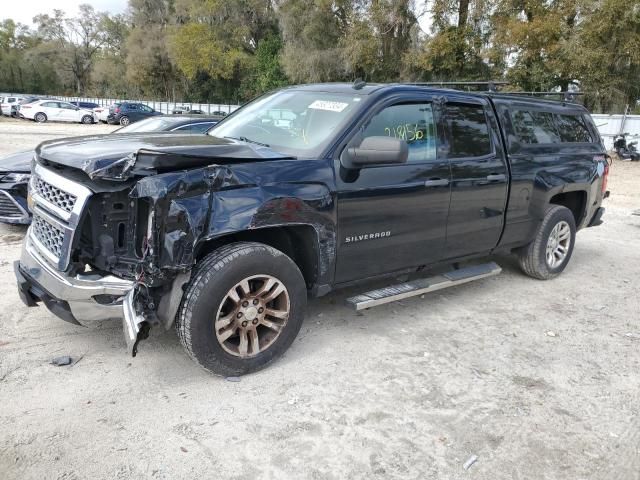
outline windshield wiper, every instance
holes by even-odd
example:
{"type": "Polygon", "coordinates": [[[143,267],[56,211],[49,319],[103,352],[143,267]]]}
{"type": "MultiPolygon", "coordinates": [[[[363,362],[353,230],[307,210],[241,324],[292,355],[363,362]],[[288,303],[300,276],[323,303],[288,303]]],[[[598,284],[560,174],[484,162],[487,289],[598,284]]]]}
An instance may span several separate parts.
{"type": "Polygon", "coordinates": [[[228,136],[226,136],[223,138],[236,140],[248,143],[256,144],[262,146],[270,148],[270,145],[250,139],[244,136],[236,137],[228,136]]]}

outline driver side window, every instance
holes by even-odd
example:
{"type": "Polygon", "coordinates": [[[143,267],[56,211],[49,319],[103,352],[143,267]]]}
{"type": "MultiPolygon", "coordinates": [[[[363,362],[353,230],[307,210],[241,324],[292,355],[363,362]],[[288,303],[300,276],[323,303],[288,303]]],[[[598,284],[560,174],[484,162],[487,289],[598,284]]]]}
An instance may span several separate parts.
{"type": "Polygon", "coordinates": [[[435,161],[437,157],[436,134],[436,126],[431,103],[413,103],[411,104],[403,104],[387,107],[373,117],[363,132],[363,138],[374,136],[389,136],[406,141],[409,149],[408,163],[435,161]]]}

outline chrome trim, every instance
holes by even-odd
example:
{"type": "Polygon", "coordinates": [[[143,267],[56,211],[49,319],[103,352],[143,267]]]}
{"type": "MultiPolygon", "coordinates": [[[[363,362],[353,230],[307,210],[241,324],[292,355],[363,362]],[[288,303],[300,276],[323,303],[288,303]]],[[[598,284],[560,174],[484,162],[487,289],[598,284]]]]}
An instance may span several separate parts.
{"type": "Polygon", "coordinates": [[[82,324],[86,325],[96,321],[112,319],[119,319],[123,317],[123,307],[121,303],[106,305],[96,302],[93,297],[97,295],[112,295],[124,297],[133,287],[133,282],[107,274],[91,273],[86,273],[69,276],[51,266],[47,260],[43,258],[39,250],[33,243],[31,238],[27,237],[23,245],[20,262],[20,267],[23,272],[56,299],[67,301],[74,317],[82,324]]]}
{"type": "Polygon", "coordinates": [[[367,292],[347,299],[346,302],[357,311],[431,292],[489,277],[501,273],[501,267],[494,262],[461,268],[439,275],[426,278],[422,278],[399,284],[367,292]]]}
{"type": "Polygon", "coordinates": [[[29,229],[29,237],[34,240],[34,244],[53,266],[62,271],[66,270],[69,264],[74,239],[84,207],[92,194],[91,190],[39,165],[35,165],[34,173],[30,182],[30,192],[33,203],[33,209],[35,214],[39,215],[47,221],[56,225],[64,231],[63,244],[60,257],[53,258],[51,253],[37,239],[33,233],[33,229],[29,229]],[[32,188],[37,178],[77,198],[70,213],[48,201],[32,188]]]}
{"type": "Polygon", "coordinates": [[[8,192],[4,190],[0,190],[0,194],[4,195],[20,210],[21,214],[20,216],[0,216],[0,221],[5,222],[26,223],[30,223],[30,215],[8,192]]]}
{"type": "Polygon", "coordinates": [[[135,310],[134,301],[135,289],[131,289],[124,299],[122,307],[123,314],[122,319],[123,330],[126,346],[127,353],[135,358],[136,354],[138,338],[141,328],[141,324],[145,322],[145,318],[142,316],[137,314],[135,310]]]}

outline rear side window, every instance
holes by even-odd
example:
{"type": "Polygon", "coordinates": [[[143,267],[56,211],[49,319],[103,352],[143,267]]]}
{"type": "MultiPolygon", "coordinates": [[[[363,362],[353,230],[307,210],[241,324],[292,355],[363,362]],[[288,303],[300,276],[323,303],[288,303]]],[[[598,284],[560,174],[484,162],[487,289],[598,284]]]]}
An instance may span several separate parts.
{"type": "Polygon", "coordinates": [[[592,143],[593,139],[585,122],[583,117],[579,115],[555,115],[556,122],[561,142],[576,143],[585,142],[592,143]]]}
{"type": "Polygon", "coordinates": [[[414,104],[408,104],[394,105],[386,108],[373,117],[363,133],[363,138],[374,136],[389,136],[406,141],[409,148],[408,162],[419,162],[432,161],[436,159],[436,129],[432,107],[431,103],[418,103],[414,104]]]}
{"type": "Polygon", "coordinates": [[[485,114],[484,109],[481,105],[476,105],[456,103],[447,103],[447,118],[451,137],[450,142],[449,158],[479,157],[492,153],[492,148],[489,131],[485,114]]]}
{"type": "Polygon", "coordinates": [[[520,142],[524,144],[539,144],[558,143],[560,140],[554,121],[553,114],[547,112],[519,110],[512,111],[512,122],[517,137],[520,142]]]}

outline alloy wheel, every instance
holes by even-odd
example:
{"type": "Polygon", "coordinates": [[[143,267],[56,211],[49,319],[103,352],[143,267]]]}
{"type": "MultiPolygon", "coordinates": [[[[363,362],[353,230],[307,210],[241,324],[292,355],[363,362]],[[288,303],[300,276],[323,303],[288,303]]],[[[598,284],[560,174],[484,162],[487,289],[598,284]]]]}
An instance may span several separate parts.
{"type": "Polygon", "coordinates": [[[217,339],[224,350],[231,355],[243,358],[253,357],[266,350],[277,340],[287,323],[290,312],[290,299],[286,286],[278,279],[269,275],[256,275],[244,279],[231,288],[224,297],[218,309],[214,322],[214,327],[217,339]]]}
{"type": "Polygon", "coordinates": [[[571,240],[571,230],[569,224],[565,221],[561,221],[555,225],[555,226],[550,233],[546,248],[546,261],[549,268],[556,268],[562,264],[567,256],[571,240]]]}

